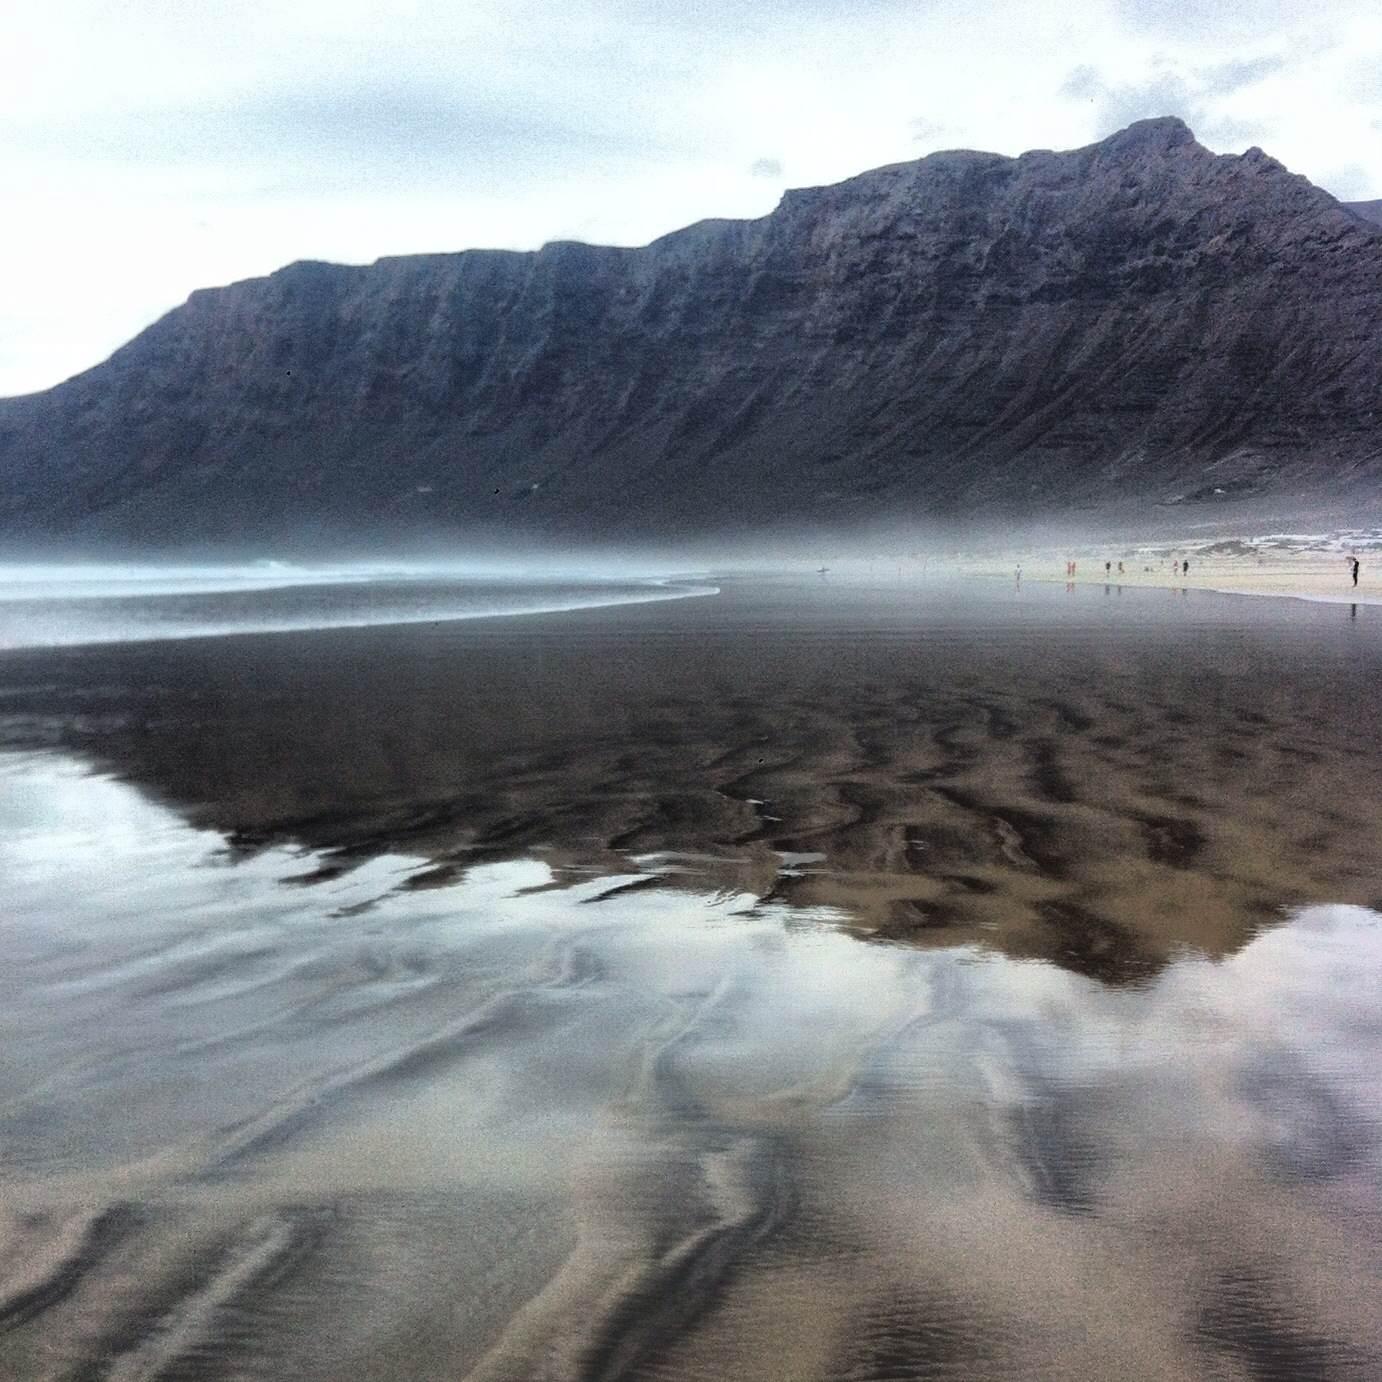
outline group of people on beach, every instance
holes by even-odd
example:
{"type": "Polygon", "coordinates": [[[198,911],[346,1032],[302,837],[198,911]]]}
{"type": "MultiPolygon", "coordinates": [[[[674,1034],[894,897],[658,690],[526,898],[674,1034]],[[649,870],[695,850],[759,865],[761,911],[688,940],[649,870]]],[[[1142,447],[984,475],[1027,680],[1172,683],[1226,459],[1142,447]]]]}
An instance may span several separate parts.
{"type": "MultiPolygon", "coordinates": [[[[1345,559],[1350,563],[1353,588],[1359,584],[1360,562],[1357,557],[1351,556],[1345,559]]],[[[1178,566],[1182,577],[1188,576],[1191,562],[1184,558],[1178,562],[1172,558],[1171,569],[1173,576],[1178,566]]],[[[1065,573],[1067,580],[1074,580],[1077,570],[1077,560],[1067,559],[1065,573]]],[[[1106,559],[1104,567],[1106,580],[1112,576],[1114,562],[1106,559]]],[[[1120,577],[1125,574],[1124,562],[1120,560],[1117,564],[1117,573],[1120,577]]],[[[1019,564],[1016,574],[1019,583],[1021,579],[1021,568],[1019,564]]],[[[1145,567],[1144,570],[1151,571],[1152,567],[1145,567]]]]}
{"type": "MultiPolygon", "coordinates": [[[[1068,561],[1066,573],[1068,578],[1074,576],[1076,565],[1075,561],[1068,561]]],[[[1113,564],[1111,560],[1105,560],[1105,574],[1108,579],[1113,573],[1113,564]]],[[[1189,567],[1189,560],[1183,560],[1180,565],[1182,575],[1188,575],[1189,567]]],[[[1117,564],[1117,572],[1120,576],[1125,574],[1124,562],[1120,560],[1117,564]]],[[[1172,560],[1171,567],[1174,575],[1177,563],[1172,560]]],[[[1150,571],[1152,567],[1144,567],[1145,571],[1150,571]]]]}

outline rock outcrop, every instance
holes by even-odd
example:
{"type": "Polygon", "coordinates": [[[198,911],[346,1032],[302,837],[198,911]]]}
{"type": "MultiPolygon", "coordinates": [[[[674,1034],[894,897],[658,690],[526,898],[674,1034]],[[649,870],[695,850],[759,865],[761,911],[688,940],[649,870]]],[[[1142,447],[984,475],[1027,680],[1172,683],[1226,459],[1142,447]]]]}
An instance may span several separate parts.
{"type": "Polygon", "coordinates": [[[1145,120],[1085,149],[1008,156],[954,151],[871,171],[834,186],[791,191],[760,221],[703,221],[636,250],[557,242],[534,253],[481,251],[387,259],[365,268],[298,262],[266,278],[199,292],[95,368],[44,393],[0,402],[0,536],[176,543],[284,535],[478,530],[659,537],[914,515],[1084,509],[1137,498],[1153,504],[1250,493],[1359,492],[1382,472],[1382,230],[1261,152],[1214,156],[1177,119],[1145,120]]]}

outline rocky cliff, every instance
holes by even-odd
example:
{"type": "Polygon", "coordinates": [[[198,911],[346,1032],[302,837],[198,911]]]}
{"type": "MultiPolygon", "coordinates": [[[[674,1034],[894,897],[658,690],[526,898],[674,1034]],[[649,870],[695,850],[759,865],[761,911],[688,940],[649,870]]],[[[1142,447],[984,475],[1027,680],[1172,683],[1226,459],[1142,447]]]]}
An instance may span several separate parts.
{"type": "Polygon", "coordinates": [[[476,529],[653,537],[910,515],[1085,509],[1138,497],[1150,505],[1255,493],[1360,492],[1382,469],[1382,230],[1259,151],[1216,157],[1174,118],[1139,123],[1086,149],[1017,157],[954,151],[868,172],[838,185],[788,192],[775,212],[755,222],[706,221],[634,250],[555,242],[534,253],[478,251],[382,260],[368,268],[298,262],[266,278],[199,292],[97,367],[45,393],[0,402],[0,535],[175,542],[316,533],[476,529]]]}

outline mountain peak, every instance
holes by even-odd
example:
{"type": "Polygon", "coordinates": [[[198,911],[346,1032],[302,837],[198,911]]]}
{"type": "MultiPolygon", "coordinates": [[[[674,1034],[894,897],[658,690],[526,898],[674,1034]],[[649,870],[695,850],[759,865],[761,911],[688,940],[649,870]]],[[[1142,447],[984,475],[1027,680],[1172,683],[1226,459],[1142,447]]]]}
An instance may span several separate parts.
{"type": "Polygon", "coordinates": [[[1196,144],[1195,136],[1187,124],[1178,117],[1169,115],[1136,121],[1102,140],[1098,147],[1121,153],[1151,153],[1166,154],[1184,146],[1196,144]]]}

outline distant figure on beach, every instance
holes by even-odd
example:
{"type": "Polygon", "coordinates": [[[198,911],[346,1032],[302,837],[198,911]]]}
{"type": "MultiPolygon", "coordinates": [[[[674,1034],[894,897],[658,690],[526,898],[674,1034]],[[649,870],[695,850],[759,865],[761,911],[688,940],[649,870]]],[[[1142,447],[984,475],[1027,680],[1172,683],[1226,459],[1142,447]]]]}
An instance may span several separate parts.
{"type": "Polygon", "coordinates": [[[1122,560],[1117,563],[1117,571],[1120,576],[1125,574],[1124,569],[1124,564],[1122,560]]]}
{"type": "Polygon", "coordinates": [[[1105,566],[1106,577],[1111,573],[1112,565],[1110,561],[1106,561],[1105,566]]]}
{"type": "Polygon", "coordinates": [[[1188,559],[1182,561],[1182,576],[1188,574],[1189,564],[1188,559]]]}
{"type": "Polygon", "coordinates": [[[1352,575],[1352,585],[1356,588],[1358,584],[1359,573],[1360,569],[1360,561],[1355,557],[1350,558],[1352,575]]]}

